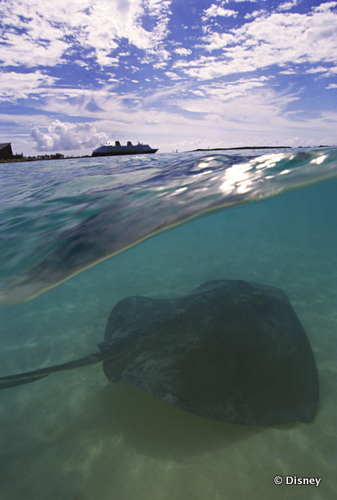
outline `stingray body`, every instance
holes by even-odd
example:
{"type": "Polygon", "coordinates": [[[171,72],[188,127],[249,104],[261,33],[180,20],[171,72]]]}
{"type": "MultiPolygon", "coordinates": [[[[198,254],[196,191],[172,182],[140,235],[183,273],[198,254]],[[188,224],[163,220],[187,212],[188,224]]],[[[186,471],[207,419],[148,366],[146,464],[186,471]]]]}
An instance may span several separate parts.
{"type": "Polygon", "coordinates": [[[219,280],[203,284],[187,296],[169,299],[156,299],[136,296],[123,299],[114,306],[107,323],[104,340],[99,346],[99,352],[68,363],[0,379],[0,389],[35,381],[54,372],[102,362],[105,375],[112,382],[124,381],[150,394],[195,414],[221,421],[237,424],[262,426],[294,422],[308,422],[313,419],[318,405],[319,386],[316,365],[310,345],[303,328],[290,303],[283,291],[275,287],[232,280],[219,280]]]}

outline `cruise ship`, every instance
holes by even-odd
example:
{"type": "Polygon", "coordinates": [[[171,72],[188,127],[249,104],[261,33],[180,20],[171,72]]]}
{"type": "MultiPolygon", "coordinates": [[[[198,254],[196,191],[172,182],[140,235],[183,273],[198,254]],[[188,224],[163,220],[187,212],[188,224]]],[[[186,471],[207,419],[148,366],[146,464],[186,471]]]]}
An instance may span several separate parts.
{"type": "Polygon", "coordinates": [[[96,149],[92,152],[92,156],[113,156],[117,155],[146,154],[151,154],[156,153],[159,149],[153,149],[148,145],[142,144],[138,142],[138,145],[133,145],[129,140],[126,146],[121,145],[119,141],[115,141],[115,145],[103,145],[96,149]]]}

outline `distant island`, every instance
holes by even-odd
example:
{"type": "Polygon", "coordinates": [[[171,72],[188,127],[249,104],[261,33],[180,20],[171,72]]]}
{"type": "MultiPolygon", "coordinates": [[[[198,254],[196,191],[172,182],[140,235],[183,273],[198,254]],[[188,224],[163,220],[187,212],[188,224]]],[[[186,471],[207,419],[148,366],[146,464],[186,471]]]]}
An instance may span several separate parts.
{"type": "Polygon", "coordinates": [[[193,150],[190,152],[217,151],[238,150],[242,150],[263,149],[291,149],[291,147],[289,146],[245,146],[243,147],[237,147],[217,148],[208,148],[206,149],[202,148],[193,150]]]}
{"type": "Polygon", "coordinates": [[[26,162],[38,161],[53,160],[74,159],[79,158],[90,158],[92,157],[88,155],[80,156],[64,156],[63,154],[59,153],[49,155],[45,154],[46,155],[30,156],[26,157],[22,154],[16,154],[11,157],[12,158],[1,159],[0,157],[0,163],[5,163],[26,162]]]}
{"type": "MultiPolygon", "coordinates": [[[[240,147],[236,147],[218,148],[201,148],[189,151],[190,152],[198,152],[219,151],[242,150],[268,149],[308,149],[312,148],[315,149],[315,147],[309,146],[275,146],[244,146],[240,147]]],[[[318,148],[328,148],[333,146],[323,145],[319,145],[318,148]]]]}

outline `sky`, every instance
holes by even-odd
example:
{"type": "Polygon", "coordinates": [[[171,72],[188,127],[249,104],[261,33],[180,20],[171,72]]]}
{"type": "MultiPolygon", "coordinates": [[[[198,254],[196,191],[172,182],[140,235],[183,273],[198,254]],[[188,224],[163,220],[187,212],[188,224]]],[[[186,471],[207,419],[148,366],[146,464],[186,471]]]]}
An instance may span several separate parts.
{"type": "Polygon", "coordinates": [[[232,147],[259,145],[316,146],[323,144],[337,145],[337,1],[303,0],[77,0],[59,0],[46,4],[45,0],[0,0],[0,143],[11,142],[14,153],[22,153],[26,156],[59,152],[68,156],[89,154],[101,144],[118,140],[123,144],[128,140],[146,143],[162,152],[185,151],[197,148],[232,147]]]}

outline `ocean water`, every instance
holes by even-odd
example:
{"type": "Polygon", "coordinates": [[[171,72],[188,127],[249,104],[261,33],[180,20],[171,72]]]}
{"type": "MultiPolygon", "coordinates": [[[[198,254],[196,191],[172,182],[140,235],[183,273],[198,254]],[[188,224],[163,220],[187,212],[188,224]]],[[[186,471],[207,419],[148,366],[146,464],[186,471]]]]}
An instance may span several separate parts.
{"type": "Polygon", "coordinates": [[[0,392],[0,500],[79,499],[160,499],[227,500],[242,498],[336,499],[337,490],[335,467],[337,456],[337,370],[335,355],[337,344],[337,150],[320,148],[316,150],[295,150],[228,152],[224,155],[201,153],[185,153],[129,158],[96,158],[1,165],[0,305],[0,376],[41,368],[87,355],[102,341],[109,312],[119,299],[132,295],[163,297],[184,295],[205,281],[222,278],[251,281],[281,287],[289,298],[307,334],[315,356],[320,382],[320,402],[316,417],[311,423],[263,427],[243,427],[209,420],[193,415],[121,382],[114,384],[107,382],[100,365],[54,374],[40,381],[0,392]],[[320,485],[274,485],[273,477],[321,478],[320,485]]]}

